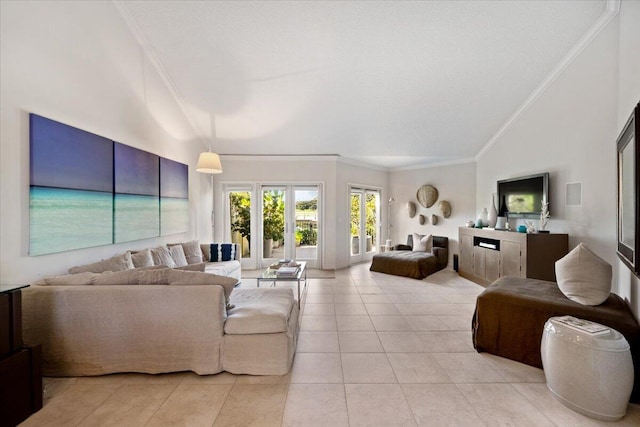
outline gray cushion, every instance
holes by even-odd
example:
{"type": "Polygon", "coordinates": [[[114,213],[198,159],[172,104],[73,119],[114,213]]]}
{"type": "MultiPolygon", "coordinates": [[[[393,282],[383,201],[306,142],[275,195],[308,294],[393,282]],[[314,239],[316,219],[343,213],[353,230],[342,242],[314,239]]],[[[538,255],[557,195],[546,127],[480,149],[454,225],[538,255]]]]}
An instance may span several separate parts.
{"type": "Polygon", "coordinates": [[[52,276],[44,278],[44,284],[47,285],[69,286],[84,285],[91,285],[94,277],[101,274],[89,272],[84,272],[82,273],[72,274],[57,276],[52,276]]]}
{"type": "Polygon", "coordinates": [[[289,316],[295,302],[292,288],[255,288],[250,289],[236,289],[231,298],[231,302],[235,307],[227,311],[227,318],[224,328],[226,334],[242,335],[246,334],[279,333],[287,331],[289,316]]]}
{"type": "Polygon", "coordinates": [[[221,276],[202,272],[179,270],[170,270],[168,274],[168,283],[171,285],[218,285],[223,287],[226,301],[229,301],[231,293],[238,282],[237,280],[229,277],[221,276]]]}
{"type": "Polygon", "coordinates": [[[160,246],[155,248],[151,248],[150,251],[153,259],[154,265],[164,265],[170,268],[176,267],[175,263],[168,248],[164,246],[160,246]]]}
{"type": "Polygon", "coordinates": [[[185,256],[184,250],[182,245],[172,245],[169,249],[174,262],[175,262],[175,267],[183,267],[189,265],[185,256]]]}
{"type": "Polygon", "coordinates": [[[149,248],[143,250],[139,251],[131,251],[131,256],[134,267],[136,268],[152,266],[155,265],[149,248]]]}
{"type": "Polygon", "coordinates": [[[108,259],[93,263],[70,268],[69,273],[73,274],[85,272],[101,273],[107,271],[120,271],[134,268],[130,252],[126,252],[126,253],[114,256],[108,259]]]}

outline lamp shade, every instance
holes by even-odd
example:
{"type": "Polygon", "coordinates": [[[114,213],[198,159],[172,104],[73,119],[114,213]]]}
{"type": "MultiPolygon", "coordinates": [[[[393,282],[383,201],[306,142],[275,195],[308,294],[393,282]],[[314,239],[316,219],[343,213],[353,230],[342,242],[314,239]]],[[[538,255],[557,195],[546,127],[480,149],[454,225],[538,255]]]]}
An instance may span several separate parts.
{"type": "Polygon", "coordinates": [[[213,152],[202,152],[199,157],[196,167],[196,171],[204,173],[215,174],[223,172],[219,155],[213,152]]]}

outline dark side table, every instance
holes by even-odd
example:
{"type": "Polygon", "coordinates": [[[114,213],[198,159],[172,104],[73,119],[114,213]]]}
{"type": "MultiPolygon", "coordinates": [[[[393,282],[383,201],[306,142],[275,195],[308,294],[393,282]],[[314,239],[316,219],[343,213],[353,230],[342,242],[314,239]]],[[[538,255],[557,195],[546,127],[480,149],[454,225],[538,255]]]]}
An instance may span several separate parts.
{"type": "Polygon", "coordinates": [[[0,427],[11,427],[15,426],[43,407],[41,345],[27,346],[22,343],[22,317],[21,290],[29,285],[8,285],[0,284],[0,427]]]}

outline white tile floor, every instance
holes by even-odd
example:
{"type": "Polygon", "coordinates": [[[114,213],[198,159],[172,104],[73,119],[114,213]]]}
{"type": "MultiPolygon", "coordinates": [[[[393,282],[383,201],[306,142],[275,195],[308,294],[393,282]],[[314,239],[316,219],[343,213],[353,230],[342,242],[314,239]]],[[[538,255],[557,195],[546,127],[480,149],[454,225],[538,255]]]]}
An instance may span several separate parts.
{"type": "MultiPolygon", "coordinates": [[[[630,405],[626,417],[618,423],[598,422],[569,410],[553,398],[546,387],[542,370],[487,354],[479,354],[472,348],[470,326],[476,295],[484,289],[448,270],[437,273],[422,281],[369,272],[367,263],[336,272],[336,279],[311,279],[306,292],[297,352],[291,372],[283,376],[249,376],[224,373],[201,377],[191,373],[157,375],[123,374],[89,378],[45,378],[45,407],[22,424],[26,426],[190,426],[458,426],[640,426],[640,405],[630,405]]],[[[255,280],[244,280],[243,287],[255,286],[255,280]]]]}

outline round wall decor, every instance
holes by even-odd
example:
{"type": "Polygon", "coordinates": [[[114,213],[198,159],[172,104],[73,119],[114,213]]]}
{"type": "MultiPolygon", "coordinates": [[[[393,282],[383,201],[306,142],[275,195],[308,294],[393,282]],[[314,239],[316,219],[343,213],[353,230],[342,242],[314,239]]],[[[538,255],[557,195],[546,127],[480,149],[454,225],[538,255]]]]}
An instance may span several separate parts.
{"type": "Polygon", "coordinates": [[[442,214],[443,218],[448,218],[451,214],[451,207],[449,202],[447,201],[440,201],[439,204],[439,209],[442,214]]]}
{"type": "Polygon", "coordinates": [[[410,201],[408,201],[406,207],[407,211],[410,218],[412,218],[415,216],[417,209],[416,204],[410,201]]]}
{"type": "Polygon", "coordinates": [[[438,192],[436,188],[430,185],[423,185],[417,192],[417,198],[421,206],[428,208],[432,206],[436,202],[438,198],[438,192]]]}

